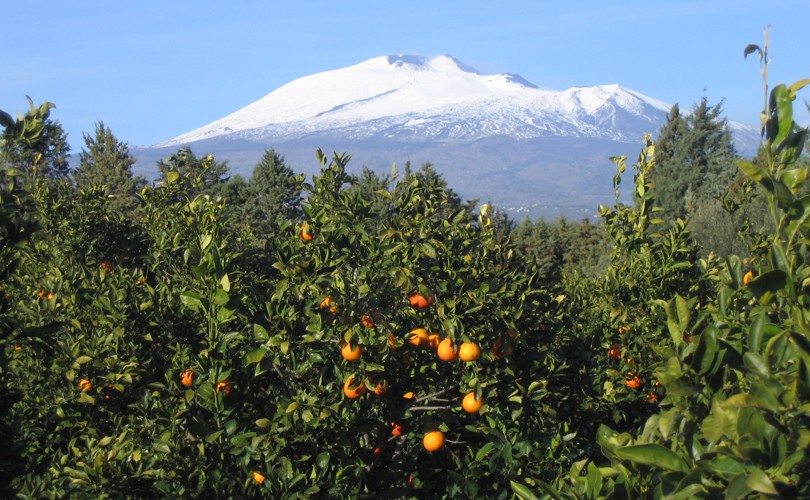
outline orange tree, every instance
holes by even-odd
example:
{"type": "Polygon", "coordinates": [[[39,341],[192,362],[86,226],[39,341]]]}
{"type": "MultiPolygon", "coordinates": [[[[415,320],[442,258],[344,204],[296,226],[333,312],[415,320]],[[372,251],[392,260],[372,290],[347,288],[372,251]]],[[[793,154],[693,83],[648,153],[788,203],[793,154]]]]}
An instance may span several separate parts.
{"type": "Polygon", "coordinates": [[[551,438],[539,419],[542,388],[532,382],[531,368],[537,348],[554,331],[550,300],[533,275],[524,273],[511,249],[494,241],[489,209],[484,205],[477,221],[466,209],[449,204],[446,189],[408,175],[393,188],[364,194],[348,188],[354,179],[345,172],[348,156],[336,155],[330,161],[319,151],[322,171],[307,188],[303,223],[289,223],[267,249],[273,270],[264,312],[254,329],[256,348],[245,355],[262,387],[267,387],[267,417],[256,423],[262,441],[250,462],[266,478],[261,487],[271,495],[290,494],[292,488],[302,494],[353,495],[385,491],[403,495],[413,488],[424,494],[483,494],[506,490],[509,479],[544,466],[538,443],[551,438]],[[439,342],[448,339],[457,349],[465,343],[478,345],[478,359],[443,361],[436,353],[439,342]],[[462,409],[462,398],[471,391],[487,403],[480,412],[468,413],[462,409]],[[423,436],[439,429],[446,439],[441,447],[432,436],[429,452],[423,445],[423,436]],[[341,351],[358,351],[361,355],[341,356],[341,351]]]}
{"type": "MultiPolygon", "coordinates": [[[[740,168],[750,181],[758,185],[768,203],[775,230],[761,242],[764,246],[747,262],[730,255],[714,274],[717,286],[709,301],[695,311],[686,306],[693,301],[676,295],[664,303],[666,331],[674,347],[655,373],[665,393],[661,410],[650,416],[639,430],[621,433],[606,426],[600,427],[596,440],[607,462],[584,460],[573,465],[567,480],[542,488],[556,497],[605,496],[625,498],[648,496],[679,498],[711,497],[742,498],[764,497],[801,498],[808,497],[808,415],[810,336],[807,320],[808,286],[807,250],[810,197],[802,192],[807,168],[796,164],[809,133],[793,121],[792,103],[800,89],[810,83],[806,78],[791,85],[778,85],[769,92],[762,112],[765,166],[742,162],[740,168]]],[[[764,51],[755,44],[746,48],[746,55],[757,52],[767,76],[767,43],[764,51]]]]}
{"type": "Polygon", "coordinates": [[[392,188],[363,194],[348,188],[354,179],[345,172],[346,156],[336,155],[329,164],[321,153],[322,171],[309,186],[304,221],[279,221],[266,241],[264,265],[255,257],[255,242],[238,240],[229,230],[222,200],[205,193],[216,163],[209,155],[191,165],[165,161],[163,182],[142,189],[134,220],[126,220],[98,189],[73,190],[70,185],[33,181],[33,213],[44,229],[21,250],[20,267],[7,286],[12,307],[4,317],[18,332],[5,344],[5,386],[20,391],[8,421],[18,424],[14,440],[20,444],[21,470],[11,489],[28,497],[144,495],[213,496],[343,496],[377,492],[393,494],[488,494],[508,488],[509,481],[527,473],[538,475],[558,458],[549,442],[563,442],[559,426],[544,405],[550,394],[538,379],[547,370],[548,344],[556,329],[555,302],[544,289],[542,277],[527,271],[507,242],[496,238],[489,206],[476,217],[453,201],[443,186],[409,175],[392,188]],[[340,354],[346,344],[361,357],[351,362],[340,354]],[[463,357],[445,362],[436,354],[443,339],[445,358],[463,357]],[[247,247],[253,254],[247,262],[239,255],[247,247]],[[471,392],[474,404],[461,405],[471,392]]]}

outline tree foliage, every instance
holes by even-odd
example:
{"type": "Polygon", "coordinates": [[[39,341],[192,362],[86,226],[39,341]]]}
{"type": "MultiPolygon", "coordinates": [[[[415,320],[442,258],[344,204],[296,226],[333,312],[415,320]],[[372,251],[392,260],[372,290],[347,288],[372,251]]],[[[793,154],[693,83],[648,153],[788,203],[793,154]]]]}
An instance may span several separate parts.
{"type": "Polygon", "coordinates": [[[85,146],[79,156],[79,165],[73,173],[74,182],[78,188],[100,187],[108,195],[113,197],[112,203],[115,207],[128,213],[133,212],[136,201],[135,197],[138,191],[145,185],[146,181],[142,176],[133,177],[132,168],[136,161],[131,155],[127,144],[118,140],[109,128],[105,126],[103,122],[97,122],[93,136],[84,134],[85,146]]]}
{"type": "Polygon", "coordinates": [[[50,119],[50,110],[55,106],[48,101],[37,107],[28,96],[29,110],[15,120],[7,113],[0,110],[0,121],[5,128],[0,138],[0,161],[18,168],[53,180],[66,177],[69,173],[68,155],[70,150],[66,135],[59,122],[50,119]]]}
{"type": "Polygon", "coordinates": [[[705,96],[685,117],[681,112],[677,104],[673,106],[656,140],[656,168],[650,177],[656,186],[658,206],[663,207],[663,214],[671,220],[691,214],[702,202],[719,199],[737,175],[736,165],[737,156],[731,141],[731,133],[722,114],[721,104],[710,106],[705,96]]]}

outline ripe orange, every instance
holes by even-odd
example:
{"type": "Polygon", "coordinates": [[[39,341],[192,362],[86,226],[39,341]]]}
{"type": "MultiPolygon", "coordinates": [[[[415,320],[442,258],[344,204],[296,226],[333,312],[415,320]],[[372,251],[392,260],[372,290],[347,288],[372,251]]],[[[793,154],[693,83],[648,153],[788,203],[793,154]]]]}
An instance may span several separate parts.
{"type": "Polygon", "coordinates": [[[451,338],[447,337],[440,342],[437,348],[437,355],[441,360],[449,362],[455,360],[457,356],[454,348],[453,343],[451,338]]]}
{"type": "Polygon", "coordinates": [[[362,355],[362,349],[359,344],[353,347],[350,343],[346,343],[341,350],[341,354],[345,360],[352,362],[360,359],[362,355]]]}
{"type": "Polygon", "coordinates": [[[407,400],[412,400],[416,398],[416,394],[414,392],[410,391],[409,391],[404,394],[403,393],[403,398],[407,400]]]}
{"type": "Polygon", "coordinates": [[[637,375],[633,375],[632,373],[628,373],[628,378],[625,380],[626,386],[632,389],[637,389],[641,387],[642,383],[641,378],[637,375]]]}
{"type": "Polygon", "coordinates": [[[458,352],[458,356],[462,361],[468,362],[475,361],[480,355],[480,348],[476,343],[472,342],[465,342],[460,345],[458,352]]]}
{"type": "Polygon", "coordinates": [[[403,424],[394,422],[391,422],[392,429],[391,431],[391,435],[398,437],[403,435],[407,432],[406,431],[403,424]]]}
{"type": "Polygon", "coordinates": [[[223,392],[226,396],[231,394],[232,390],[232,386],[228,379],[223,380],[217,383],[215,388],[215,392],[223,392]]]}
{"type": "Polygon", "coordinates": [[[261,484],[265,481],[265,476],[258,472],[254,471],[252,475],[253,475],[253,479],[256,483],[261,484]]]}
{"type": "Polygon", "coordinates": [[[193,385],[194,371],[190,368],[184,371],[181,375],[181,384],[185,387],[189,387],[193,385]]]}
{"type": "Polygon", "coordinates": [[[439,430],[435,430],[425,434],[423,438],[423,446],[426,451],[430,452],[434,452],[440,450],[444,446],[445,442],[445,438],[443,433],[439,430]]]}
{"type": "Polygon", "coordinates": [[[92,389],[93,386],[91,382],[87,379],[81,379],[78,384],[79,388],[80,388],[81,392],[87,392],[92,389]]]}
{"type": "Polygon", "coordinates": [[[608,352],[609,358],[613,360],[621,360],[622,356],[622,351],[621,347],[622,347],[620,343],[614,343],[611,347],[608,352]]]}
{"type": "Polygon", "coordinates": [[[426,329],[422,328],[416,328],[409,333],[409,339],[410,343],[418,347],[423,347],[429,345],[429,335],[426,329]]]}
{"type": "Polygon", "coordinates": [[[337,304],[333,304],[333,300],[331,296],[327,297],[320,303],[320,307],[323,309],[329,308],[330,312],[331,312],[336,315],[338,307],[337,304]]]}
{"type": "Polygon", "coordinates": [[[475,391],[472,391],[465,395],[462,401],[462,407],[466,412],[471,413],[477,413],[484,404],[484,398],[476,399],[475,391]]]}
{"type": "Polygon", "coordinates": [[[432,349],[437,349],[438,346],[440,342],[440,336],[437,334],[429,334],[428,339],[428,347],[432,349]]]}
{"type": "Polygon", "coordinates": [[[753,271],[749,271],[742,277],[743,285],[747,286],[751,280],[752,279],[754,278],[754,274],[753,271]]]}
{"type": "Polygon", "coordinates": [[[312,241],[315,237],[312,233],[308,222],[304,222],[301,227],[300,237],[306,242],[312,241]]]}
{"type": "Polygon", "coordinates": [[[410,293],[409,298],[409,304],[413,307],[417,309],[423,309],[428,307],[433,304],[434,300],[432,293],[427,293],[427,297],[415,290],[410,293]]]}
{"type": "Polygon", "coordinates": [[[387,380],[383,380],[383,381],[375,384],[374,391],[373,391],[375,395],[380,396],[381,396],[387,393],[389,389],[389,384],[387,380]]]}
{"type": "Polygon", "coordinates": [[[382,319],[382,315],[377,311],[362,315],[361,322],[366,328],[374,328],[382,319]]]}
{"type": "Polygon", "coordinates": [[[354,386],[355,376],[351,375],[345,382],[343,387],[343,391],[345,396],[350,399],[354,399],[358,398],[366,393],[367,389],[365,385],[362,381],[358,384],[354,386]]]}
{"type": "Polygon", "coordinates": [[[629,331],[629,327],[625,325],[618,328],[618,332],[621,336],[629,331]]]}

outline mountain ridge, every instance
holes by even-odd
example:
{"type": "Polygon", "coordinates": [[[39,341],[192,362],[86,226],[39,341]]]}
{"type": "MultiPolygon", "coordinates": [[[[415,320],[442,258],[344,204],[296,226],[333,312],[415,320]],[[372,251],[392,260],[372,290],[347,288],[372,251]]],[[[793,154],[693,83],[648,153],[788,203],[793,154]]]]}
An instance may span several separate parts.
{"type": "MultiPolygon", "coordinates": [[[[136,149],[138,172],[151,179],[156,176],[155,160],[185,146],[202,149],[228,162],[231,173],[248,177],[265,149],[274,148],[297,171],[308,174],[318,173],[314,150],[348,152],[353,158],[350,169],[368,168],[386,174],[393,164],[431,162],[464,198],[490,201],[508,212],[547,217],[562,215],[578,217],[595,214],[598,204],[613,204],[612,178],[616,170],[609,158],[624,155],[633,158],[642,145],[645,133],[657,134],[671,108],[667,103],[616,83],[559,90],[543,89],[513,73],[485,75],[449,55],[433,57],[399,54],[372,58],[354,65],[301,77],[277,88],[261,98],[213,122],[156,145],[136,149]]],[[[759,138],[757,128],[730,122],[738,149],[754,151],[759,138]]]]}

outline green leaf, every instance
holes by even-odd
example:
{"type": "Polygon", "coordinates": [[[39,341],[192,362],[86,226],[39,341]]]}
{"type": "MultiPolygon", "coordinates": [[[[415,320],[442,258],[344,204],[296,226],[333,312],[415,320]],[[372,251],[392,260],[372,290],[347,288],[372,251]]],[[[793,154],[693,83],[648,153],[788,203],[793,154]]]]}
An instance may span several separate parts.
{"type": "Polygon", "coordinates": [[[513,492],[518,498],[525,500],[537,500],[538,498],[529,488],[522,484],[514,481],[510,480],[510,484],[513,492]]]}
{"type": "Polygon", "coordinates": [[[88,404],[93,405],[95,404],[95,399],[91,396],[83,392],[79,394],[78,399],[79,402],[88,404]]]}
{"type": "Polygon", "coordinates": [[[760,351],[763,335],[764,328],[767,318],[765,314],[757,314],[754,318],[750,325],[748,337],[748,349],[756,353],[760,351]]]}
{"type": "Polygon", "coordinates": [[[171,451],[169,445],[163,442],[158,441],[153,444],[153,449],[156,451],[163,453],[170,453],[171,451]]]}
{"type": "Polygon", "coordinates": [[[170,184],[175,182],[180,178],[180,174],[178,172],[174,171],[170,171],[166,173],[167,184],[168,183],[170,184]]]}
{"type": "Polygon", "coordinates": [[[262,418],[255,421],[255,425],[261,429],[264,429],[270,426],[272,422],[271,421],[270,419],[266,418],[262,418]]]}
{"type": "Polygon", "coordinates": [[[749,472],[748,478],[745,483],[751,489],[760,493],[768,495],[777,495],[778,492],[770,478],[759,468],[752,468],[749,472]]]}
{"type": "Polygon", "coordinates": [[[776,127],[771,126],[770,134],[766,138],[771,146],[778,149],[784,139],[787,138],[793,127],[793,120],[792,99],[787,89],[784,84],[779,84],[772,89],[770,97],[769,110],[770,115],[769,122],[775,119],[776,127]]]}
{"type": "Polygon", "coordinates": [[[798,91],[810,83],[810,79],[805,78],[797,81],[792,84],[788,89],[789,97],[794,100],[798,92],[798,91]]]}
{"type": "Polygon", "coordinates": [[[207,443],[212,443],[216,441],[223,434],[224,430],[220,430],[216,431],[207,435],[205,439],[207,443]]]}
{"type": "Polygon", "coordinates": [[[203,307],[203,302],[204,298],[199,294],[195,292],[189,291],[185,291],[180,294],[181,303],[185,306],[195,311],[197,311],[203,307]]]}
{"type": "Polygon", "coordinates": [[[245,360],[246,364],[251,365],[249,364],[259,363],[263,359],[267,352],[262,346],[258,348],[253,350],[249,352],[245,355],[245,360]]]}
{"type": "Polygon", "coordinates": [[[228,274],[224,274],[220,280],[220,285],[225,292],[230,292],[231,287],[231,283],[228,274]]]}
{"type": "Polygon", "coordinates": [[[230,297],[227,291],[222,288],[218,288],[215,293],[212,300],[215,305],[219,306],[223,306],[228,303],[230,297]]]}
{"type": "Polygon", "coordinates": [[[690,468],[683,459],[669,449],[657,444],[639,444],[615,449],[615,453],[617,457],[637,463],[659,467],[667,470],[688,473],[690,468]]]}
{"type": "Polygon", "coordinates": [[[430,244],[427,242],[423,242],[420,246],[420,250],[422,254],[430,258],[435,259],[436,257],[436,251],[434,247],[430,244]]]}
{"type": "Polygon", "coordinates": [[[85,355],[78,357],[75,361],[76,364],[81,365],[90,362],[93,358],[89,356],[85,355]]]}
{"type": "Polygon", "coordinates": [[[777,269],[765,273],[750,280],[748,285],[755,297],[759,298],[768,292],[775,293],[785,287],[787,280],[787,276],[785,272],[777,269]]]}

